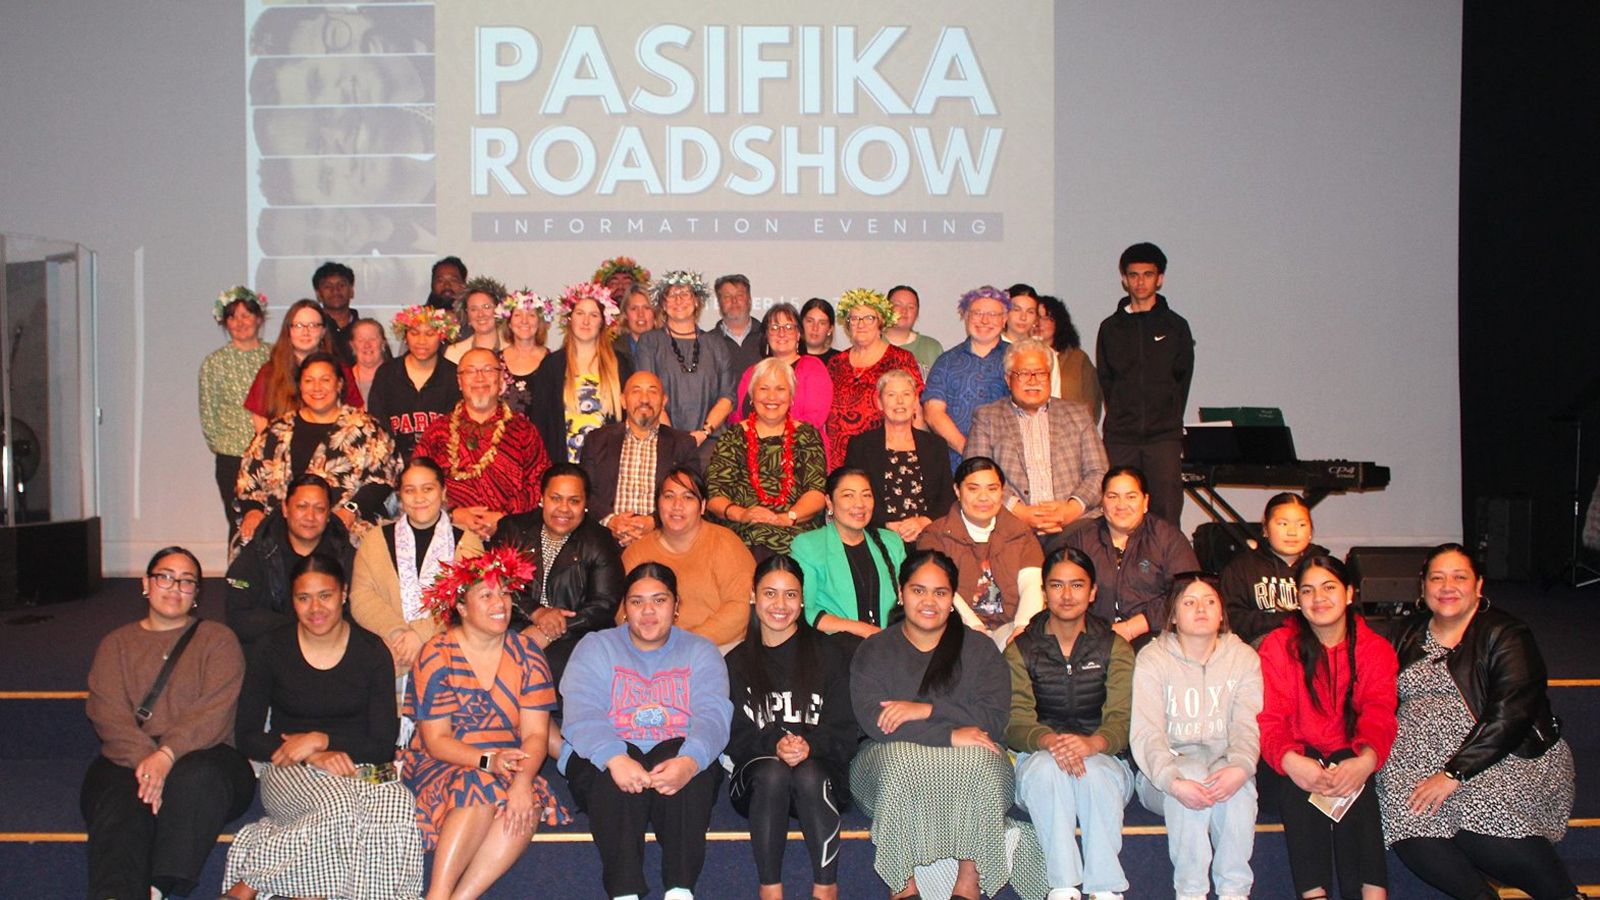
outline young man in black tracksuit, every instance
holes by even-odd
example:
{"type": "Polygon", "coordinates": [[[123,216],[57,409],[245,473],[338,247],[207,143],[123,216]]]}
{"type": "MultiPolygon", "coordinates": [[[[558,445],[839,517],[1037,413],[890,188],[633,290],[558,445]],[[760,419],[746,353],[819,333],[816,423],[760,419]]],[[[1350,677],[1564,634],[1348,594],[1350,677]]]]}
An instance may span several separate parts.
{"type": "Polygon", "coordinates": [[[1116,312],[1102,322],[1097,340],[1095,364],[1105,401],[1104,442],[1111,467],[1129,465],[1141,468],[1149,481],[1150,512],[1176,525],[1180,522],[1183,495],[1181,478],[1182,426],[1194,365],[1194,341],[1187,321],[1172,310],[1160,293],[1167,261],[1165,254],[1153,243],[1139,243],[1124,250],[1119,265],[1126,294],[1116,312]]]}

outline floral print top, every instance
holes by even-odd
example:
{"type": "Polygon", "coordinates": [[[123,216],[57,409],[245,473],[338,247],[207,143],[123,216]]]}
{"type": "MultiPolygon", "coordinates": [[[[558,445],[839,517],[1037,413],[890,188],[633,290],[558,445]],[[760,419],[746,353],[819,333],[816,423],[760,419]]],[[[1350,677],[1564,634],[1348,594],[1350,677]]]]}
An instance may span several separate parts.
{"type": "Polygon", "coordinates": [[[205,357],[199,372],[199,408],[202,430],[208,447],[213,454],[224,456],[242,456],[256,434],[251,414],[241,405],[258,372],[270,356],[272,344],[263,340],[254,350],[240,350],[230,342],[205,357]]]}

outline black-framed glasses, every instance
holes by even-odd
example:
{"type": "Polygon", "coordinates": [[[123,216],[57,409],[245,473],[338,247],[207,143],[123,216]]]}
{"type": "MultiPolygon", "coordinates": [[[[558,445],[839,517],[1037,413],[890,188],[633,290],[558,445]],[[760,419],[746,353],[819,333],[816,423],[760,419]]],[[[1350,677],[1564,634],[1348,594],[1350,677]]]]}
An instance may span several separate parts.
{"type": "Polygon", "coordinates": [[[193,578],[175,576],[164,572],[158,572],[150,576],[153,583],[163,589],[171,589],[176,588],[180,594],[193,595],[198,591],[199,581],[193,578]]]}

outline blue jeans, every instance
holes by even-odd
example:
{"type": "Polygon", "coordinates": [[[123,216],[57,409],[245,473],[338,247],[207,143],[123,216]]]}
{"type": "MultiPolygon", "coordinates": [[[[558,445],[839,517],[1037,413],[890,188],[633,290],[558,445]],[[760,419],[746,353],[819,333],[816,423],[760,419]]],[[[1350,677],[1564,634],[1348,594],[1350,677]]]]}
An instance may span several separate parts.
{"type": "Polygon", "coordinates": [[[1016,803],[1028,812],[1044,851],[1048,879],[1051,889],[1080,887],[1085,892],[1125,892],[1129,886],[1120,862],[1124,808],[1132,795],[1133,775],[1127,761],[1100,753],[1085,759],[1085,774],[1078,778],[1061,769],[1049,752],[1019,753],[1016,768],[1016,803]],[[1082,854],[1074,837],[1075,826],[1082,829],[1082,854]]]}
{"type": "MultiPolygon", "coordinates": [[[[1251,866],[1257,810],[1257,792],[1254,778],[1249,779],[1229,800],[1205,809],[1191,810],[1174,797],[1163,792],[1140,772],[1135,782],[1140,801],[1149,811],[1163,815],[1167,830],[1170,860],[1173,866],[1175,892],[1181,895],[1205,895],[1208,890],[1208,868],[1218,895],[1248,896],[1253,882],[1251,866]]],[[[1204,764],[1186,760],[1179,763],[1179,777],[1202,782],[1210,777],[1204,764]]]]}

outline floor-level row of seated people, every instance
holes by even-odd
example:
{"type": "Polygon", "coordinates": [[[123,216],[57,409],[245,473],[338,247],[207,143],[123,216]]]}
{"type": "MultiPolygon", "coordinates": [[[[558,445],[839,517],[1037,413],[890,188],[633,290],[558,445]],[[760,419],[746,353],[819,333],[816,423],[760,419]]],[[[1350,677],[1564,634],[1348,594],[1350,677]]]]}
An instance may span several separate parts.
{"type": "Polygon", "coordinates": [[[92,896],[187,895],[220,829],[259,793],[267,817],[238,829],[222,886],[229,896],[477,897],[519,860],[537,828],[587,813],[606,897],[644,897],[643,835],[653,829],[662,849],[658,886],[674,899],[694,896],[720,780],[749,824],[762,898],[782,897],[781,862],[792,817],[805,837],[815,897],[837,897],[840,812],[853,803],[871,818],[876,871],[892,896],[980,897],[1010,882],[1026,897],[1117,897],[1129,887],[1119,859],[1123,811],[1132,796],[1164,818],[1177,897],[1249,896],[1259,783],[1275,779],[1296,896],[1384,896],[1387,845],[1419,876],[1454,898],[1494,897],[1489,877],[1542,898],[1578,896],[1554,845],[1564,834],[1574,792],[1572,757],[1546,699],[1544,668],[1530,630],[1486,601],[1476,564],[1458,544],[1435,548],[1420,578],[1421,610],[1387,641],[1358,616],[1345,566],[1313,545],[1306,502],[1285,494],[1266,509],[1264,548],[1236,559],[1220,581],[1155,552],[1139,471],[1111,470],[1100,487],[1140,513],[1130,524],[1110,505],[1103,524],[1050,551],[1003,563],[999,468],[982,456],[964,461],[953,477],[963,544],[929,528],[909,547],[892,528],[871,525],[879,505],[867,472],[835,469],[823,490],[829,521],[761,559],[706,514],[708,489],[692,465],[665,471],[655,494],[659,526],[619,554],[609,531],[585,514],[593,484],[582,467],[562,462],[545,471],[539,508],[502,519],[487,546],[448,519],[446,471],[421,455],[399,474],[402,515],[369,532],[351,558],[329,510],[332,489],[314,475],[297,479],[279,551],[252,571],[265,584],[279,565],[289,604],[269,625],[247,579],[229,576],[229,627],[197,619],[201,568],[181,547],[157,552],[144,577],[148,614],[104,639],[90,674],[89,714],[104,744],[83,785],[92,896]],[[988,621],[973,589],[987,578],[1011,596],[988,621]],[[563,808],[540,771],[552,758],[578,809],[563,808]],[[1250,642],[1239,631],[1263,590],[1275,599],[1250,642]],[[1117,631],[1132,615],[1151,628],[1130,641],[1117,631]],[[1011,828],[1022,843],[1013,864],[1005,852],[1011,828]]]}

